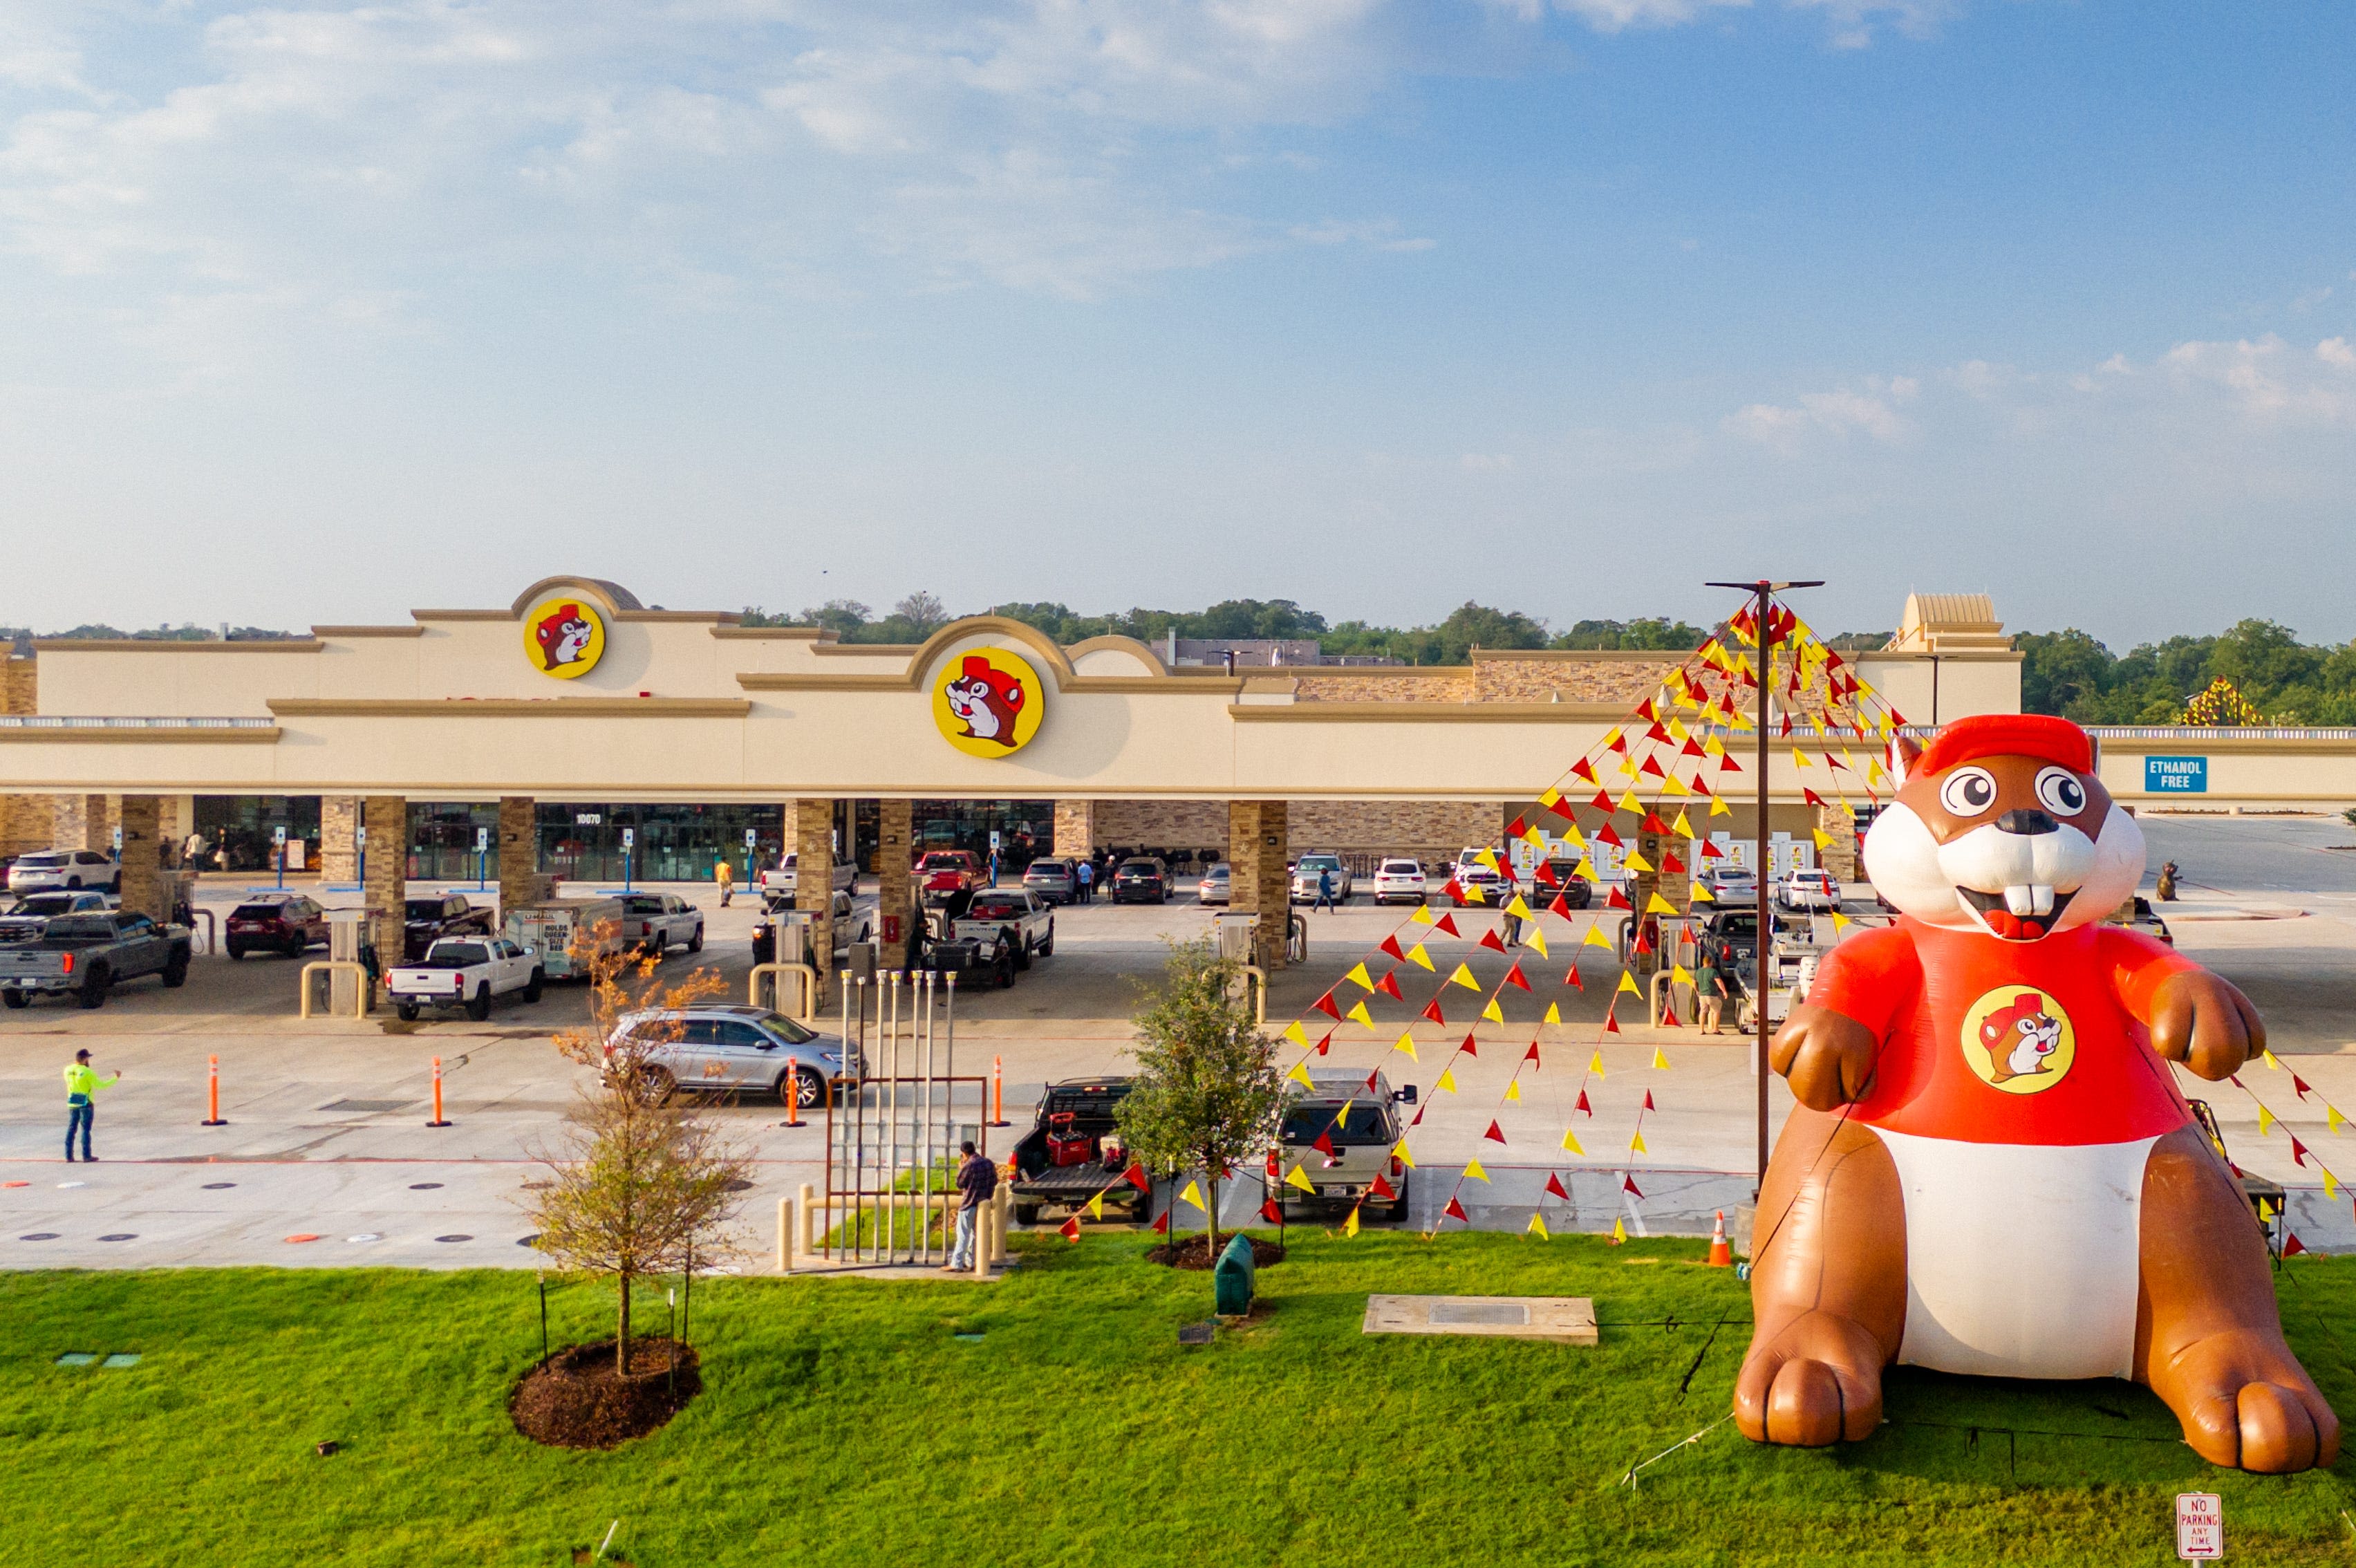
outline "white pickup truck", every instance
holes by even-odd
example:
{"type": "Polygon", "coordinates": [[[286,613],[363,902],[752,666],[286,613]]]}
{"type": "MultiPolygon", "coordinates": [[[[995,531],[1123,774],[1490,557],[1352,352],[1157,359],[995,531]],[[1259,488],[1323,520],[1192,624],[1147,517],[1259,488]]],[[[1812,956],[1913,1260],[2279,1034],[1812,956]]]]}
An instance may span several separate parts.
{"type": "Polygon", "coordinates": [[[680,946],[691,952],[701,952],[704,940],[704,917],[697,907],[688,904],[677,895],[633,892],[621,895],[621,932],[626,942],[659,960],[669,947],[680,946]]]}
{"type": "MultiPolygon", "coordinates": [[[[798,889],[798,854],[787,854],[781,865],[761,872],[757,880],[758,892],[766,899],[791,898],[798,889]]],[[[836,890],[846,894],[855,892],[858,869],[853,862],[834,860],[831,864],[831,882],[836,890]]]]}
{"type": "Polygon", "coordinates": [[[400,1019],[413,1022],[424,1007],[461,1006],[471,1021],[487,1019],[493,996],[519,993],[525,1004],[541,1001],[545,975],[539,953],[505,937],[464,937],[437,940],[420,962],[393,969],[386,979],[400,1019]]]}
{"type": "Polygon", "coordinates": [[[986,944],[1002,934],[1006,937],[1019,968],[1028,969],[1033,955],[1052,956],[1055,940],[1055,912],[1052,904],[1025,890],[993,889],[975,895],[969,908],[951,921],[951,939],[977,940],[986,944]]]}

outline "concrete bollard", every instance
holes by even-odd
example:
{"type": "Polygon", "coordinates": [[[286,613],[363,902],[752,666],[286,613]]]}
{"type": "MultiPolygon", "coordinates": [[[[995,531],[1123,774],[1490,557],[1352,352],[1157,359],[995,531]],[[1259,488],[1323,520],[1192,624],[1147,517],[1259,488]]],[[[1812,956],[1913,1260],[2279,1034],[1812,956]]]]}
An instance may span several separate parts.
{"type": "Polygon", "coordinates": [[[805,1259],[814,1256],[816,1250],[816,1220],[814,1190],[809,1183],[802,1183],[798,1189],[796,1229],[796,1249],[798,1257],[805,1259]]]}
{"type": "Polygon", "coordinates": [[[1002,1179],[995,1189],[990,1208],[992,1217],[991,1228],[991,1262],[1002,1265],[1007,1260],[1007,1234],[1011,1219],[1012,1196],[1011,1186],[1002,1179]]]}
{"type": "Polygon", "coordinates": [[[972,1271],[975,1278],[986,1280],[991,1277],[994,1220],[994,1205],[985,1204],[978,1208],[975,1214],[976,1230],[972,1271]]]}
{"type": "Polygon", "coordinates": [[[777,1264],[781,1273],[789,1274],[794,1272],[796,1258],[794,1226],[794,1201],[790,1198],[779,1197],[777,1207],[777,1264]]]}

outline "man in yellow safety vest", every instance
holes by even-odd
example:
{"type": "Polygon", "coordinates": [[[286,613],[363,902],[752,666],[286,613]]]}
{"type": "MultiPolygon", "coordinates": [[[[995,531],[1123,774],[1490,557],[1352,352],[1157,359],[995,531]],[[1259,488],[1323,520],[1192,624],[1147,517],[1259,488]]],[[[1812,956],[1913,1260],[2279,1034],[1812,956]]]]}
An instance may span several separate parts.
{"type": "Polygon", "coordinates": [[[70,1116],[66,1134],[66,1160],[73,1162],[73,1141],[78,1129],[81,1139],[81,1158],[86,1162],[94,1162],[91,1144],[95,1092],[120,1080],[119,1071],[101,1080],[89,1064],[91,1054],[87,1048],[77,1050],[74,1062],[63,1069],[70,1116]]]}

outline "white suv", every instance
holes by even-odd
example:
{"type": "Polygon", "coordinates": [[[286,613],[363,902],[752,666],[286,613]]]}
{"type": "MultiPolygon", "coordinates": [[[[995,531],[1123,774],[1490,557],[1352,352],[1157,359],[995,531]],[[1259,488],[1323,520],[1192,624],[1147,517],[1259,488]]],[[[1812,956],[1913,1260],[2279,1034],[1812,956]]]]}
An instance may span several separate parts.
{"type": "Polygon", "coordinates": [[[19,894],[39,891],[98,888],[121,892],[121,868],[110,854],[96,851],[59,849],[26,854],[17,858],[8,870],[8,891],[19,894]]]}
{"type": "Polygon", "coordinates": [[[1381,862],[1373,879],[1373,900],[1378,906],[1397,901],[1420,905],[1427,901],[1428,883],[1421,863],[1410,858],[1389,858],[1381,862]]]}
{"type": "Polygon", "coordinates": [[[1777,890],[1777,903],[1787,911],[1815,910],[1838,911],[1843,895],[1840,884],[1823,869],[1796,869],[1790,873],[1777,890]]]}

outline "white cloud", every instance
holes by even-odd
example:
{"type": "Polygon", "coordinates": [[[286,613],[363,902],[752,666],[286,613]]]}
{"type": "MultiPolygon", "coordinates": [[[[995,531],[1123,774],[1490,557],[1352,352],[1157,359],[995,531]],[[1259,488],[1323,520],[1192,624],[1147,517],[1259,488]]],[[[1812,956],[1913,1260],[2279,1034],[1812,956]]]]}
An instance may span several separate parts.
{"type": "Polygon", "coordinates": [[[1724,421],[1724,427],[1735,435],[1786,450],[1794,449],[1803,436],[1820,432],[1842,438],[1857,434],[1885,444],[1901,441],[1912,432],[1913,425],[1897,411],[1920,396],[1920,380],[1902,377],[1868,379],[1862,392],[1846,388],[1799,395],[1794,405],[1755,403],[1742,408],[1724,421]]]}
{"type": "Polygon", "coordinates": [[[2271,333],[2254,341],[2190,341],[2177,345],[2159,359],[2158,368],[2179,395],[2210,401],[2221,399],[2248,421],[2261,424],[2356,425],[2356,386],[2342,373],[2356,359],[2343,339],[2326,339],[2309,355],[2299,354],[2271,333]]]}
{"type": "Polygon", "coordinates": [[[1962,10],[1961,0],[1786,0],[1794,8],[1821,10],[1834,28],[1832,41],[1837,48],[1859,48],[1870,46],[1876,27],[1886,25],[1908,38],[1925,38],[1935,36],[1942,22],[1962,10]]]}

